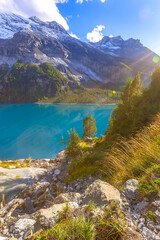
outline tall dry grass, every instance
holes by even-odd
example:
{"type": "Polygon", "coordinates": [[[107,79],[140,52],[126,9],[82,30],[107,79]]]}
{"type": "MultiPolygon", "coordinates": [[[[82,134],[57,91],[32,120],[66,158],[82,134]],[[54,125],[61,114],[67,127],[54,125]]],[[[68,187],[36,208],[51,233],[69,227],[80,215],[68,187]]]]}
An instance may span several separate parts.
{"type": "Polygon", "coordinates": [[[150,125],[146,127],[136,134],[136,136],[128,140],[122,139],[116,145],[112,147],[110,151],[106,153],[104,159],[101,170],[105,174],[106,180],[114,184],[119,181],[123,182],[131,178],[138,178],[142,177],[145,173],[147,169],[156,164],[160,164],[160,112],[154,119],[150,125]]]}

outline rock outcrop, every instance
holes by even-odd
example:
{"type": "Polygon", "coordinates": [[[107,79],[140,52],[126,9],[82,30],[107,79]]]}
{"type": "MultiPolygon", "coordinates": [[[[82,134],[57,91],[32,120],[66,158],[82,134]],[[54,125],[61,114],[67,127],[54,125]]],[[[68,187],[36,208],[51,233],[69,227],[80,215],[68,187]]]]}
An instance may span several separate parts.
{"type": "Polygon", "coordinates": [[[119,203],[121,202],[120,194],[118,190],[111,185],[107,183],[100,180],[97,180],[86,189],[83,199],[82,197],[82,205],[88,204],[90,202],[88,201],[93,201],[97,206],[101,206],[106,205],[111,201],[115,201],[119,203]]]}
{"type": "Polygon", "coordinates": [[[138,181],[135,179],[128,179],[130,180],[126,181],[125,186],[125,193],[128,199],[133,200],[135,200],[137,197],[138,185],[138,181]]]}

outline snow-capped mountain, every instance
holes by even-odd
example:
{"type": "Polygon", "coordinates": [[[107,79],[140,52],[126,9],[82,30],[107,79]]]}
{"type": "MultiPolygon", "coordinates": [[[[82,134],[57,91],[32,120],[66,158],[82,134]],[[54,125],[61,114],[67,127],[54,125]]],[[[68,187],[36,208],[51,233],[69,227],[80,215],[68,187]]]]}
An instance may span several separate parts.
{"type": "Polygon", "coordinates": [[[99,42],[95,43],[90,43],[97,48],[114,56],[118,57],[127,58],[132,60],[136,60],[142,57],[144,57],[144,60],[148,60],[151,61],[150,54],[152,53],[148,48],[144,47],[140,41],[140,40],[135,39],[131,38],[127,40],[123,40],[121,36],[113,37],[109,37],[105,36],[99,42]]]}
{"type": "Polygon", "coordinates": [[[137,71],[143,72],[142,78],[148,81],[151,72],[155,66],[152,59],[156,54],[143,46],[139,40],[130,39],[125,42],[120,36],[111,38],[105,37],[100,41],[96,43],[86,43],[70,36],[62,26],[56,22],[46,22],[42,21],[36,17],[32,17],[28,19],[12,13],[11,14],[5,13],[0,13],[0,64],[6,63],[11,67],[18,59],[25,63],[29,63],[32,62],[38,64],[47,62],[53,65],[58,69],[66,76],[71,76],[80,81],[85,85],[89,85],[90,82],[99,81],[112,84],[118,84],[123,81],[129,76],[134,76],[137,71]]]}
{"type": "Polygon", "coordinates": [[[32,20],[26,19],[18,15],[12,14],[14,13],[9,14],[5,13],[0,13],[0,38],[4,39],[8,39],[13,37],[15,33],[19,32],[19,31],[31,28],[31,26],[35,25],[36,23],[35,24],[32,20]]]}
{"type": "Polygon", "coordinates": [[[13,38],[14,34],[20,31],[25,30],[29,30],[42,32],[54,36],[52,37],[56,37],[55,33],[60,33],[67,34],[67,33],[63,27],[61,25],[54,21],[52,22],[44,22],[39,19],[36,17],[32,17],[28,19],[18,15],[11,13],[0,13],[0,38],[3,39],[8,39],[13,38]]]}

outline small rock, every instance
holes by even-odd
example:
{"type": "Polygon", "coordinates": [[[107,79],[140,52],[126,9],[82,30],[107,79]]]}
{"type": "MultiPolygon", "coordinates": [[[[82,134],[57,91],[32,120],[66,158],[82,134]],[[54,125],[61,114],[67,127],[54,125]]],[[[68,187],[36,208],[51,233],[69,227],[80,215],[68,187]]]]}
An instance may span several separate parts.
{"type": "Polygon", "coordinates": [[[151,232],[148,228],[144,227],[143,228],[142,235],[147,237],[152,236],[152,230],[151,232]]]}
{"type": "Polygon", "coordinates": [[[155,230],[155,226],[151,223],[149,223],[151,222],[147,223],[147,227],[151,230],[154,231],[155,230]]]}
{"type": "Polygon", "coordinates": [[[160,225],[154,226],[156,229],[157,230],[160,232],[160,225]]]}
{"type": "Polygon", "coordinates": [[[58,169],[57,168],[54,172],[54,173],[56,176],[60,174],[60,170],[58,169]]]}
{"type": "Polygon", "coordinates": [[[3,225],[4,223],[4,218],[0,218],[0,225],[3,225]]]}
{"type": "Polygon", "coordinates": [[[81,187],[80,185],[77,185],[76,188],[77,191],[80,191],[81,187]]]}
{"type": "Polygon", "coordinates": [[[144,224],[143,223],[139,223],[137,227],[137,230],[141,230],[144,226],[144,224]]]}
{"type": "Polygon", "coordinates": [[[135,211],[140,212],[145,210],[149,203],[150,202],[148,202],[144,200],[142,202],[138,203],[135,207],[135,211]]]}
{"type": "Polygon", "coordinates": [[[63,193],[59,195],[54,199],[54,203],[57,204],[67,202],[79,202],[79,201],[81,197],[82,196],[78,193],[74,192],[70,192],[68,193],[63,193]]]}
{"type": "Polygon", "coordinates": [[[34,212],[34,208],[30,197],[27,197],[25,200],[25,202],[26,212],[30,214],[34,212]]]}
{"type": "Polygon", "coordinates": [[[160,201],[155,201],[151,204],[156,207],[160,207],[160,201]]]}
{"type": "Polygon", "coordinates": [[[146,219],[145,221],[145,218],[140,218],[139,221],[141,223],[145,223],[146,219]]]}
{"type": "Polygon", "coordinates": [[[27,228],[32,227],[33,227],[33,226],[36,222],[36,221],[32,219],[28,219],[22,218],[23,219],[19,219],[14,225],[12,229],[13,234],[15,233],[17,235],[19,234],[27,228]]]}
{"type": "Polygon", "coordinates": [[[58,180],[56,176],[53,176],[53,181],[55,182],[59,181],[58,180]]]}
{"type": "Polygon", "coordinates": [[[127,198],[131,200],[135,200],[137,197],[138,183],[138,181],[134,179],[130,179],[124,184],[125,186],[125,194],[127,198]]]}
{"type": "Polygon", "coordinates": [[[160,217],[160,211],[158,210],[156,210],[155,214],[159,217],[160,217]]]}

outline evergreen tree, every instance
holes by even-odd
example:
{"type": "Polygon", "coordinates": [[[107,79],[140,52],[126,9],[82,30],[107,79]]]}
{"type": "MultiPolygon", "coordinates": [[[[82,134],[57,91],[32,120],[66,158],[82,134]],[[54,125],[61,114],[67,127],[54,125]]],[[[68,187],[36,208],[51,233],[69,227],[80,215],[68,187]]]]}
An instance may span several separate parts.
{"type": "Polygon", "coordinates": [[[84,130],[83,135],[84,138],[88,137],[90,138],[95,136],[96,134],[97,129],[96,126],[96,121],[93,117],[91,113],[90,115],[86,117],[83,121],[83,132],[84,130]]]}
{"type": "Polygon", "coordinates": [[[141,83],[140,74],[138,73],[133,80],[131,78],[124,87],[124,90],[120,98],[120,100],[112,114],[109,124],[109,128],[106,131],[106,136],[111,135],[113,136],[114,134],[118,135],[127,136],[131,128],[132,130],[132,125],[134,124],[135,112],[134,113],[136,103],[139,99],[142,93],[142,87],[141,83]]]}
{"type": "Polygon", "coordinates": [[[80,140],[79,136],[75,129],[72,130],[72,128],[69,132],[68,130],[69,135],[68,140],[68,145],[66,149],[66,153],[68,157],[73,157],[81,155],[81,148],[79,144],[80,140]]]}

